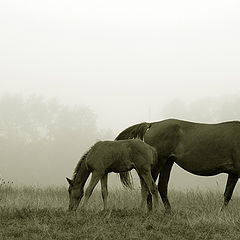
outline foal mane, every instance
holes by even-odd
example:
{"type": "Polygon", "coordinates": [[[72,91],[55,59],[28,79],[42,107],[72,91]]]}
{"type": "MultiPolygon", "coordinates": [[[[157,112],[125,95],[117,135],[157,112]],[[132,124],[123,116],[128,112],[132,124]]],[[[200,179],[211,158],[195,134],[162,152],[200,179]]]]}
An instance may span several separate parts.
{"type": "Polygon", "coordinates": [[[75,180],[79,170],[81,168],[82,164],[84,164],[86,158],[88,154],[91,149],[90,149],[86,152],[85,152],[78,162],[77,165],[74,170],[73,176],[73,180],[75,180]]]}
{"type": "Polygon", "coordinates": [[[85,164],[85,161],[87,156],[92,149],[98,142],[96,143],[92,146],[90,148],[87,152],[84,153],[78,162],[77,165],[74,170],[73,176],[73,180],[76,180],[76,178],[80,169],[82,166],[82,164],[85,164]]]}

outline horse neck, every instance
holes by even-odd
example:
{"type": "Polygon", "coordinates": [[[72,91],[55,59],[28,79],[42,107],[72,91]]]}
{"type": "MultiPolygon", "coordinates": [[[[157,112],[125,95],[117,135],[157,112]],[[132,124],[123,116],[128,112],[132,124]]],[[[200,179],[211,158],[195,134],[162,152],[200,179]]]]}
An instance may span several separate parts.
{"type": "Polygon", "coordinates": [[[85,163],[85,159],[84,159],[81,164],[79,168],[77,173],[76,174],[74,178],[74,180],[77,184],[81,184],[79,185],[83,188],[90,174],[90,172],[85,163]]]}

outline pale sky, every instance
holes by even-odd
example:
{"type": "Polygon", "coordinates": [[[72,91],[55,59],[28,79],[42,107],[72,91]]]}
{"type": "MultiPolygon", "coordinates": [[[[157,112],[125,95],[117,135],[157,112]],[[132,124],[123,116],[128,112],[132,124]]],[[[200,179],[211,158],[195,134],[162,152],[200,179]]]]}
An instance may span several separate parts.
{"type": "Polygon", "coordinates": [[[37,94],[52,98],[57,98],[62,102],[68,104],[77,104],[89,106],[97,115],[100,128],[111,128],[116,133],[133,124],[143,121],[161,120],[161,108],[167,103],[175,99],[179,99],[188,102],[207,97],[216,97],[240,93],[240,0],[212,0],[194,1],[190,0],[150,1],[125,0],[119,1],[108,0],[101,1],[27,0],[0,1],[0,95],[7,93],[27,95],[37,94]]]}

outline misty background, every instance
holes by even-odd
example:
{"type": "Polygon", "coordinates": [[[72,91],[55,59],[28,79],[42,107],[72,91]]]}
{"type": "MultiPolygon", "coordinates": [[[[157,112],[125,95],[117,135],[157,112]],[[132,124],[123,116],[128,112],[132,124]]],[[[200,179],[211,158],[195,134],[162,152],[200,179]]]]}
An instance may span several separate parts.
{"type": "MultiPolygon", "coordinates": [[[[98,140],[112,140],[126,127],[144,121],[151,122],[173,117],[192,121],[210,123],[240,119],[240,46],[240,1],[213,0],[197,2],[188,0],[156,1],[80,1],[49,0],[35,1],[12,0],[0,2],[0,25],[1,29],[0,50],[0,176],[6,180],[22,185],[66,185],[65,177],[72,175],[75,166],[83,153],[98,140]]],[[[194,187],[222,190],[226,179],[224,174],[214,177],[199,177],[189,174],[175,166],[173,170],[170,182],[171,187],[183,189],[194,187]]],[[[112,175],[110,182],[119,184],[118,176],[112,175]]]]}

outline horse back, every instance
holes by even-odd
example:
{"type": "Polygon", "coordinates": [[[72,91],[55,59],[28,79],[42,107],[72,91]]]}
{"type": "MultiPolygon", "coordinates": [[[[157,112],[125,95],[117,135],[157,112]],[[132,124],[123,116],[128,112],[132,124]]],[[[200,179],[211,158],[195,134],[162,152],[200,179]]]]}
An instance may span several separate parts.
{"type": "Polygon", "coordinates": [[[180,142],[183,144],[189,144],[194,141],[202,141],[209,142],[213,143],[217,141],[222,141],[223,144],[240,144],[240,122],[236,121],[219,123],[217,124],[209,124],[197,123],[185,121],[174,119],[168,119],[163,121],[152,123],[151,127],[146,133],[144,137],[145,142],[158,149],[164,154],[168,155],[170,153],[175,149],[180,142]]]}

